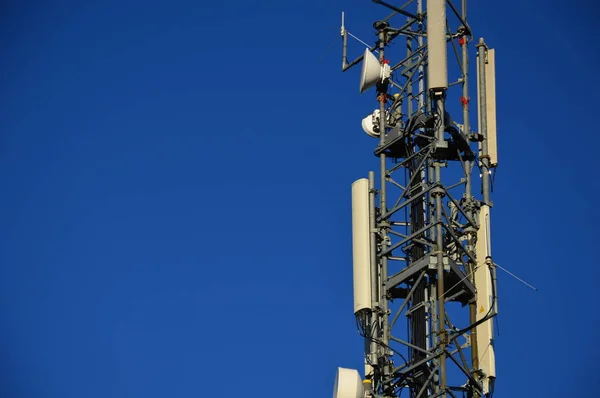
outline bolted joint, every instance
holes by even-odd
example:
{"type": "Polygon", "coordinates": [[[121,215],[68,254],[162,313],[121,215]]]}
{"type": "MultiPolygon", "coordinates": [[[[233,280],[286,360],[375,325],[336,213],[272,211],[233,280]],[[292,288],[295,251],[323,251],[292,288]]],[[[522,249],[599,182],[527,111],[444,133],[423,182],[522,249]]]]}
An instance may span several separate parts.
{"type": "Polygon", "coordinates": [[[438,186],[431,190],[431,193],[433,197],[442,196],[440,197],[445,197],[445,190],[442,188],[438,186]]]}
{"type": "Polygon", "coordinates": [[[385,235],[381,234],[381,242],[383,246],[387,247],[391,246],[391,238],[387,235],[385,235]]]}
{"type": "Polygon", "coordinates": [[[470,36],[471,34],[471,33],[467,27],[463,25],[462,25],[458,27],[457,32],[457,36],[462,37],[470,36]]]}
{"type": "Polygon", "coordinates": [[[479,368],[477,369],[472,369],[471,373],[474,375],[477,380],[480,380],[484,378],[485,377],[485,373],[479,368]]]}
{"type": "Polygon", "coordinates": [[[389,24],[387,21],[377,21],[373,23],[373,28],[379,32],[382,32],[388,29],[390,25],[389,24]]]}
{"type": "Polygon", "coordinates": [[[466,234],[472,233],[470,234],[475,234],[477,233],[477,229],[471,226],[468,226],[463,229],[463,232],[466,234]]]}
{"type": "Polygon", "coordinates": [[[443,350],[448,344],[448,333],[446,329],[443,329],[438,332],[438,333],[440,341],[440,345],[442,348],[443,350]]]}
{"type": "Polygon", "coordinates": [[[467,334],[463,337],[465,337],[465,343],[460,347],[463,348],[467,348],[471,346],[471,334],[467,334]]]}

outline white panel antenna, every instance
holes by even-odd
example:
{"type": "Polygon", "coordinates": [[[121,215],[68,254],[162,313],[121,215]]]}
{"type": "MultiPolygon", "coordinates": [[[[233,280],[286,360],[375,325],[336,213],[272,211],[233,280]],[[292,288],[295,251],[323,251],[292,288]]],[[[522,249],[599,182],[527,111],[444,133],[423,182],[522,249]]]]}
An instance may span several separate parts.
{"type": "Polygon", "coordinates": [[[427,20],[428,56],[428,69],[427,67],[429,91],[448,88],[447,50],[446,31],[447,31],[446,22],[446,0],[427,0],[427,20]]]}
{"type": "Polygon", "coordinates": [[[496,119],[496,97],[495,93],[496,89],[495,76],[495,49],[488,49],[487,55],[486,72],[486,92],[487,124],[488,154],[490,158],[490,166],[493,167],[497,166],[498,162],[497,153],[497,141],[496,136],[497,132],[496,119]]]}
{"type": "MultiPolygon", "coordinates": [[[[477,235],[476,249],[477,255],[477,267],[474,275],[476,287],[477,321],[481,320],[497,309],[493,307],[495,299],[495,295],[489,261],[486,257],[491,257],[490,214],[490,209],[488,205],[483,205],[480,211],[479,228],[477,235]]],[[[489,319],[476,327],[479,366],[483,374],[482,382],[484,394],[488,394],[490,390],[490,382],[492,383],[496,376],[495,361],[495,352],[493,338],[493,320],[489,319]]]]}
{"type": "MultiPolygon", "coordinates": [[[[487,148],[490,167],[495,167],[498,165],[497,142],[497,128],[496,105],[496,90],[495,67],[495,49],[487,49],[485,63],[485,90],[486,112],[486,132],[487,148]]],[[[480,96],[481,89],[479,80],[480,76],[479,70],[480,58],[477,56],[477,91],[480,96]]],[[[481,109],[478,105],[478,127],[480,132],[484,131],[481,124],[481,109]]],[[[482,156],[482,144],[479,142],[479,156],[482,156]]]]}
{"type": "Polygon", "coordinates": [[[364,178],[356,181],[352,184],[352,232],[353,254],[353,277],[354,299],[354,313],[371,308],[371,280],[370,263],[371,255],[370,238],[369,215],[369,184],[368,179],[364,178]]]}

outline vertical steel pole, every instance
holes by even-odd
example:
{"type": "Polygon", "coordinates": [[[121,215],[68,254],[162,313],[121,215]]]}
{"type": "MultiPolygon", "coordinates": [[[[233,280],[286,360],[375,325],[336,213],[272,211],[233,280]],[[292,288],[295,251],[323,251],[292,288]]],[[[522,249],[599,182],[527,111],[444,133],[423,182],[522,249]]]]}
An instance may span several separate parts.
{"type": "MultiPolygon", "coordinates": [[[[462,37],[464,41],[462,45],[462,96],[465,101],[463,104],[463,132],[468,136],[470,133],[469,106],[470,99],[469,94],[469,71],[468,42],[469,38],[467,34],[462,37]]],[[[465,163],[465,179],[466,177],[465,193],[466,199],[470,202],[472,194],[470,161],[468,159],[465,163]]],[[[467,0],[462,0],[462,17],[464,21],[466,21],[467,15],[467,0]]]]}
{"type": "MultiPolygon", "coordinates": [[[[436,219],[437,225],[436,224],[437,266],[437,298],[438,310],[437,317],[438,331],[440,347],[442,351],[439,358],[440,364],[440,377],[439,390],[442,397],[446,397],[446,351],[447,337],[445,327],[445,303],[444,292],[445,288],[444,283],[444,266],[443,262],[444,258],[443,253],[444,248],[442,230],[442,198],[443,194],[440,189],[435,196],[436,219]]],[[[437,184],[441,184],[441,164],[435,161],[435,180],[437,184]]]]}
{"type": "MultiPolygon", "coordinates": [[[[371,258],[371,296],[372,304],[371,309],[370,332],[372,336],[379,337],[379,314],[376,309],[379,307],[379,286],[380,282],[378,269],[377,252],[376,212],[375,207],[375,202],[376,198],[375,191],[375,173],[371,170],[368,174],[369,186],[369,216],[370,236],[371,258]]],[[[378,360],[378,348],[376,342],[371,339],[369,353],[369,359],[372,364],[376,365],[378,360]]],[[[372,380],[373,389],[377,387],[378,380],[372,380]]]]}
{"type": "MultiPolygon", "coordinates": [[[[462,73],[463,83],[462,87],[463,91],[463,131],[467,136],[471,133],[470,128],[470,117],[469,74],[469,52],[468,48],[469,40],[469,34],[462,37],[464,41],[462,45],[462,73]]],[[[465,199],[467,206],[467,214],[471,217],[473,216],[472,207],[472,168],[471,161],[465,160],[465,177],[466,181],[465,188],[465,199]]],[[[476,328],[471,331],[470,337],[472,370],[479,370],[479,356],[478,352],[476,328]]],[[[469,306],[469,311],[470,323],[473,324],[477,321],[477,304],[472,302],[469,306]]],[[[468,232],[467,243],[469,252],[473,254],[475,244],[474,240],[475,236],[474,232],[468,232]]],[[[471,281],[475,286],[475,268],[477,264],[470,263],[468,269],[471,281]]],[[[467,0],[462,0],[462,15],[463,21],[467,22],[467,0]]],[[[473,388],[474,398],[478,398],[479,394],[478,390],[473,388]]]]}
{"type": "MultiPolygon", "coordinates": [[[[391,372],[388,359],[388,349],[384,348],[389,346],[388,308],[386,283],[388,275],[388,260],[386,256],[382,256],[380,260],[381,264],[379,290],[379,300],[382,313],[381,320],[381,340],[385,346],[382,349],[384,355],[383,377],[386,378],[391,372]]],[[[386,186],[387,178],[386,157],[385,153],[381,153],[380,158],[380,210],[381,214],[387,213],[386,196],[386,186]]],[[[386,92],[378,92],[378,97],[380,109],[379,128],[380,126],[380,145],[385,144],[386,114],[386,92]]],[[[385,27],[381,27],[378,34],[379,40],[379,60],[383,65],[384,59],[385,46],[387,37],[385,27]]],[[[379,227],[381,241],[382,247],[387,243],[387,220],[383,220],[379,227]]],[[[385,392],[388,386],[382,386],[385,392]]]]}
{"type": "Polygon", "coordinates": [[[342,71],[346,69],[347,63],[347,36],[348,36],[347,32],[345,28],[345,23],[344,12],[342,12],[342,24],[341,28],[342,44],[342,71]]]}

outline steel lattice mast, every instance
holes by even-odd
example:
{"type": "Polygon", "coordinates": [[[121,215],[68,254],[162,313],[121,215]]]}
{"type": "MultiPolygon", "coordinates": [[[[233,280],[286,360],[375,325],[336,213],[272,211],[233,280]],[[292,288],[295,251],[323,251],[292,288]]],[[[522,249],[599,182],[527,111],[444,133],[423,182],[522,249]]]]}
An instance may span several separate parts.
{"type": "MultiPolygon", "coordinates": [[[[497,164],[496,149],[494,55],[481,38],[474,46],[469,46],[473,33],[467,21],[466,0],[458,7],[449,0],[414,0],[397,7],[380,0],[374,2],[391,10],[393,14],[373,24],[378,41],[364,55],[349,63],[347,57],[348,32],[342,20],[343,71],[362,62],[361,93],[375,86],[378,108],[362,122],[365,131],[380,140],[373,153],[379,158],[379,171],[355,182],[352,187],[355,312],[359,329],[365,340],[365,364],[364,395],[374,397],[395,397],[408,389],[410,397],[493,396],[495,373],[492,318],[497,315],[495,274],[490,245],[490,173],[497,164]],[[469,54],[477,50],[477,75],[478,132],[470,127],[469,54]],[[405,43],[406,52],[388,51],[391,43],[405,43]],[[472,178],[474,169],[479,178],[472,178]]],[[[335,397],[344,383],[344,374],[338,373],[335,397]]]]}

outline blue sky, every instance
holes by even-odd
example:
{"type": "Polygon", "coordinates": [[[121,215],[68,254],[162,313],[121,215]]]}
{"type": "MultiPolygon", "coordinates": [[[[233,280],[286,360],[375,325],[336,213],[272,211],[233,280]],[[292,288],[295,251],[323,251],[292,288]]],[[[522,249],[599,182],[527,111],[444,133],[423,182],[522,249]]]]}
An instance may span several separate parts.
{"type": "MultiPolygon", "coordinates": [[[[0,112],[0,212],[0,396],[8,398],[226,397],[330,397],[336,366],[360,368],[362,344],[352,314],[350,183],[377,167],[372,140],[360,130],[360,119],[374,107],[372,95],[358,96],[358,70],[340,73],[339,12],[346,9],[348,29],[371,42],[371,23],[388,12],[368,1],[241,2],[147,1],[7,2],[0,23],[2,77],[0,112]]],[[[594,202],[597,162],[596,112],[598,47],[590,33],[595,26],[591,2],[558,3],[525,0],[517,2],[472,2],[469,18],[477,36],[483,36],[497,52],[499,155],[492,216],[494,260],[540,288],[536,293],[501,272],[499,276],[500,301],[497,396],[568,396],[596,377],[589,372],[599,359],[595,331],[599,322],[596,258],[598,211],[594,202]]]]}

